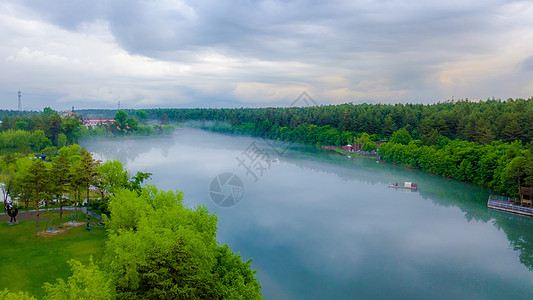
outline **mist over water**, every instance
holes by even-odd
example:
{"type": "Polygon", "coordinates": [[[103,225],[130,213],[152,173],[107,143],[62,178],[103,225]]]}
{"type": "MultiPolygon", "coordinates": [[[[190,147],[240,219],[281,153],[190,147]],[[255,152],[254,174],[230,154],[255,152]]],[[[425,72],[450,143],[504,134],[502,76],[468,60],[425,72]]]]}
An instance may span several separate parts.
{"type": "Polygon", "coordinates": [[[184,190],[186,206],[205,205],[218,216],[218,241],[241,254],[244,260],[254,258],[252,264],[263,287],[263,295],[271,299],[336,299],[397,298],[421,299],[434,298],[532,298],[533,224],[530,218],[520,218],[488,210],[485,203],[491,191],[484,188],[382,163],[372,159],[351,159],[313,147],[294,144],[284,152],[288,145],[279,142],[274,146],[258,138],[224,135],[186,128],[169,137],[86,141],[82,143],[98,160],[120,159],[131,172],[141,171],[153,173],[150,183],[164,189],[184,190]],[[230,207],[220,207],[212,201],[209,193],[211,181],[221,173],[233,173],[242,180],[244,190],[240,202],[230,207]],[[247,159],[251,148],[264,151],[277,160],[262,164],[263,170],[251,169],[258,178],[237,161],[247,159]],[[418,182],[419,192],[410,192],[386,188],[387,183],[418,182]]]}

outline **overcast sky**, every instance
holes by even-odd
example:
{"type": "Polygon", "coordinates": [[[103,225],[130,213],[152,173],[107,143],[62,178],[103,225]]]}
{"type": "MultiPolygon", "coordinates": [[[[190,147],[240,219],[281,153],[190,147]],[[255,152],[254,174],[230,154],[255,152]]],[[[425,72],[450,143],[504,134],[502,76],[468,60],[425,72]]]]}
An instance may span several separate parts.
{"type": "Polygon", "coordinates": [[[17,109],[17,91],[22,91],[23,109],[40,110],[47,105],[58,110],[74,108],[116,108],[119,100],[122,108],[182,107],[234,107],[287,106],[305,90],[318,104],[357,103],[433,103],[449,99],[526,98],[533,96],[533,2],[493,0],[436,0],[268,1],[90,0],[2,0],[0,7],[0,109],[17,109]]]}

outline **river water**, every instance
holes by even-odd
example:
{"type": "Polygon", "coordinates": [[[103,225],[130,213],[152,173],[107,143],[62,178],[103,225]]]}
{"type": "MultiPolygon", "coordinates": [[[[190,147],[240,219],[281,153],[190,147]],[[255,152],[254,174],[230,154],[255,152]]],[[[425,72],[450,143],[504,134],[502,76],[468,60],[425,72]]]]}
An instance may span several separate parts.
{"type": "Polygon", "coordinates": [[[350,158],[310,146],[267,141],[258,138],[224,135],[193,129],[181,129],[171,136],[154,138],[87,141],[81,143],[99,159],[120,159],[131,172],[142,171],[154,173],[149,183],[164,189],[184,190],[186,206],[205,205],[218,216],[218,241],[229,246],[246,260],[253,258],[252,265],[262,286],[263,295],[271,299],[375,299],[383,298],[428,299],[442,298],[451,299],[531,299],[533,295],[533,219],[492,211],[485,206],[491,191],[481,187],[379,162],[374,159],[350,158]],[[418,182],[419,190],[415,192],[387,188],[387,183],[418,182]]]}

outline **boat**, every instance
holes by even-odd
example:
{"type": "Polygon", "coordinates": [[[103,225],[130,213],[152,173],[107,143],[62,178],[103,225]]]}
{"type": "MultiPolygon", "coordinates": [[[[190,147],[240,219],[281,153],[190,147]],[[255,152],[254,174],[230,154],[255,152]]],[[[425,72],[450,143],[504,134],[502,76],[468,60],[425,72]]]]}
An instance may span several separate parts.
{"type": "Polygon", "coordinates": [[[408,182],[404,182],[404,184],[402,185],[397,184],[399,183],[391,184],[387,185],[388,187],[393,188],[401,188],[406,189],[417,190],[417,186],[418,187],[416,183],[408,182]]]}

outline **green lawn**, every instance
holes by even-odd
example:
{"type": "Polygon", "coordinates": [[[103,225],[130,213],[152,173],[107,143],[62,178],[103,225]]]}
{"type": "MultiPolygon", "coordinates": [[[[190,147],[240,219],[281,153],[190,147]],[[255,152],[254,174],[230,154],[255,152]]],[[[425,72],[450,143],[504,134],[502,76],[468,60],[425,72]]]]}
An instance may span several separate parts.
{"type": "MultiPolygon", "coordinates": [[[[4,220],[0,225],[0,289],[9,288],[12,292],[27,291],[41,299],[43,293],[42,286],[44,282],[56,282],[56,278],[66,278],[72,274],[67,261],[73,258],[87,264],[91,255],[96,263],[102,257],[106,236],[105,228],[92,228],[91,232],[86,231],[86,226],[81,226],[70,229],[64,233],[53,236],[43,236],[37,237],[35,233],[36,227],[35,221],[21,221],[19,225],[9,226],[4,220]]],[[[47,221],[41,221],[41,231],[47,225],[47,221]]],[[[85,214],[80,214],[80,221],[86,220],[85,214]]],[[[69,221],[67,213],[64,221],[69,221]]]]}

